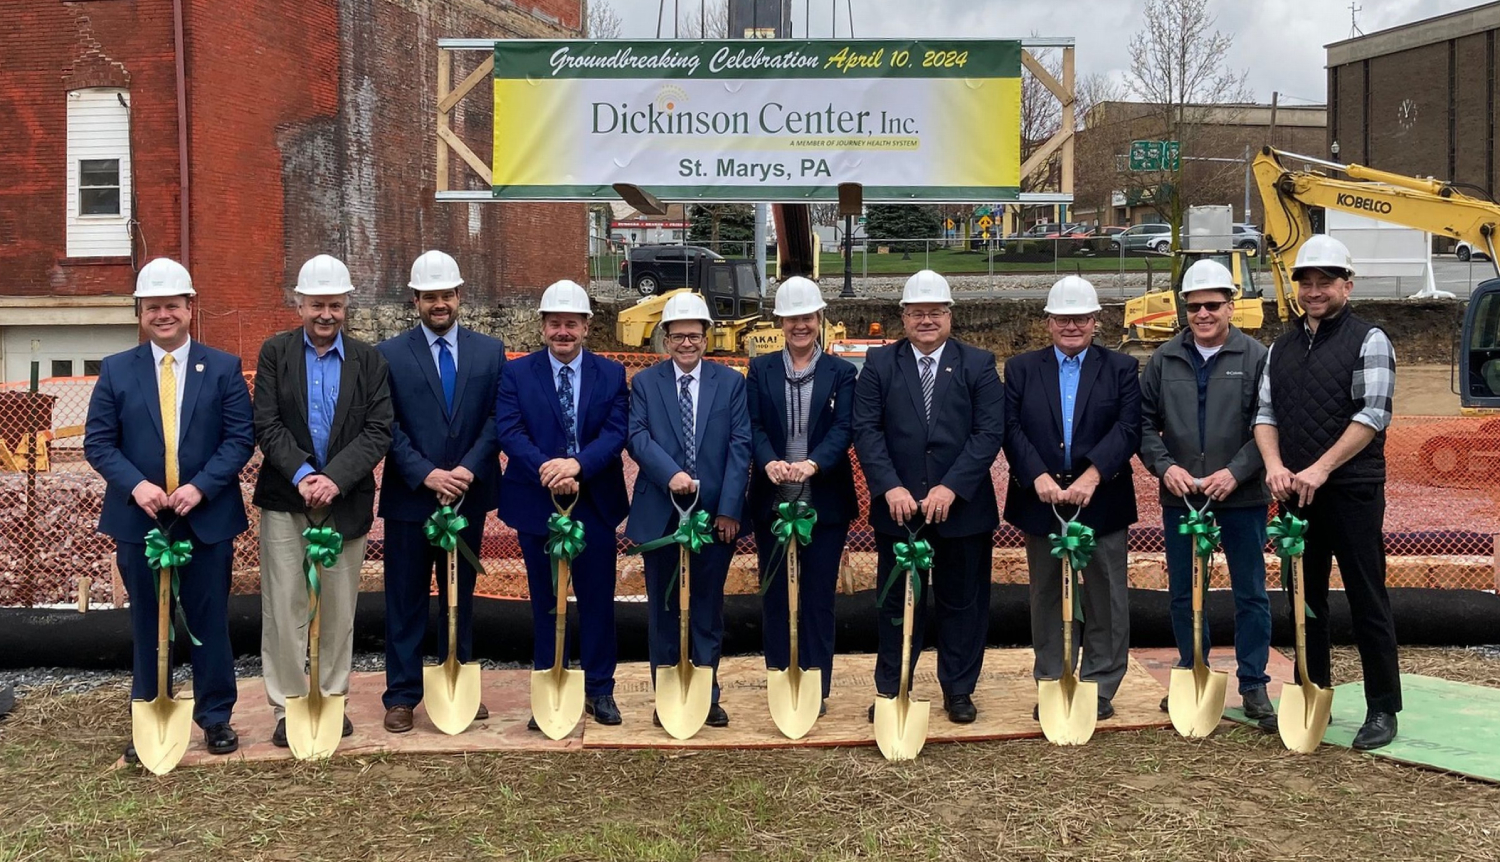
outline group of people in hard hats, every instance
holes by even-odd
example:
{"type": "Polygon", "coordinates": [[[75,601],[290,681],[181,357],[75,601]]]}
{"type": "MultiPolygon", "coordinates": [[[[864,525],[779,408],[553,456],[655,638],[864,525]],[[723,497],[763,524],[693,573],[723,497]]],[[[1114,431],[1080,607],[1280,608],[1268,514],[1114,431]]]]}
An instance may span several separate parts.
{"type": "MultiPolygon", "coordinates": [[[[1192,661],[1190,538],[1176,529],[1192,508],[1213,507],[1233,584],[1239,689],[1250,718],[1275,721],[1266,691],[1271,622],[1264,558],[1269,500],[1293,506],[1308,523],[1305,559],[1310,677],[1329,685],[1327,590],[1332,558],[1338,557],[1365,672],[1368,715],[1354,746],[1374,749],[1392,740],[1402,702],[1381,542],[1384,430],[1390,421],[1395,359],[1386,335],[1347,310],[1355,268],[1339,241],[1318,235],[1302,246],[1293,271],[1304,316],[1269,350],[1230,324],[1237,290],[1222,264],[1200,260],[1185,273],[1180,295],[1189,327],[1158,349],[1146,365],[1094,341],[1101,306],[1090,282],[1070,275],[1051,287],[1044,310],[1050,345],[1006,360],[1003,381],[992,353],[952,337],[954,296],[942,275],[924,270],[907,280],[900,303],[904,338],[869,351],[862,370],[821,349],[825,301],[813,281],[787,278],[774,297],[785,349],[752,359],[747,376],[705,357],[712,317],[701,295],[673,295],[659,319],[668,356],[628,381],[623,366],[586,349],[593,309],[585,288],[564,279],[546,288],[538,307],[543,348],[507,363],[501,341],[459,325],[462,277],[452,256],[429,250],[412,265],[410,285],[418,326],[372,347],[342,332],[353,286],[346,266],[325,254],[306,262],[293,289],[302,327],[269,338],[259,352],[252,403],[237,359],[189,337],[195,291],[184,267],[162,258],[141,269],[136,291],[143,345],[105,360],[90,405],[84,450],[108,484],[99,530],[115,538],[136,637],[133,697],[146,698],[156,689],[154,577],[143,544],[153,525],[193,544],[178,600],[193,637],[194,715],[211,753],[226,754],[239,745],[229,721],[236,697],[226,609],[234,538],[248,527],[237,478],[257,444],[264,455],[252,501],[259,508],[264,688],[279,721],[272,741],[285,746],[285,699],[307,694],[308,546],[328,526],[343,540],[337,562],[321,570],[321,692],[347,691],[361,563],[376,507],[375,469],[384,460],[377,511],[384,520],[386,624],[385,731],[409,732],[422,692],[431,575],[445,558],[426,528],[435,509],[447,505],[468,520],[460,538],[477,552],[488,511],[517,531],[532,597],[535,668],[554,665],[554,549],[548,519],[566,498],[587,540],[571,561],[587,714],[603,725],[623,722],[614,696],[616,529],[639,545],[665,538],[697,512],[708,536],[679,573],[677,543],[643,553],[652,668],[679,662],[679,614],[688,613],[692,664],[715,669],[708,727],[728,726],[716,675],[724,636],[723,589],[738,537],[753,532],[762,564],[766,666],[786,668],[792,630],[777,513],[802,503],[817,516],[800,547],[798,663],[820,670],[825,701],[833,675],[835,584],[850,525],[859,515],[851,448],[867,485],[880,574],[893,571],[904,546],[920,534],[934,559],[920,602],[932,604],[938,681],[949,720],[972,723],[989,622],[993,536],[1002,518],[1026,534],[1036,679],[1057,679],[1066,661],[1098,685],[1098,718],[1108,718],[1129,659],[1128,527],[1137,520],[1132,458],[1160,479],[1173,627],[1184,667],[1192,661]],[[1074,657],[1063,657],[1061,562],[1049,537],[1074,519],[1092,529],[1097,547],[1082,571],[1074,657]],[[1003,451],[1010,471],[1002,510],[990,469],[1003,451]],[[691,578],[691,606],[679,608],[675,578],[691,578]],[[627,495],[622,452],[640,468],[627,495]]],[[[874,694],[894,698],[902,671],[901,590],[882,592],[874,694]]],[[[472,657],[474,567],[458,560],[458,660],[472,657]]],[[[918,612],[911,660],[928,638],[918,612]]]]}

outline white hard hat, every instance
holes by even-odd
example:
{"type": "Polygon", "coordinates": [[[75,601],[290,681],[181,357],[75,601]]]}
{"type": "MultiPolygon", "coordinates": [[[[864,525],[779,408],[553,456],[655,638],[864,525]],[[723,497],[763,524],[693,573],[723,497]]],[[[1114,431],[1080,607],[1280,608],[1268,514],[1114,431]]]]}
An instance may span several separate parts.
{"type": "Polygon", "coordinates": [[[348,294],[354,290],[346,264],[331,255],[320,254],[306,261],[299,271],[298,280],[294,290],[297,294],[323,296],[348,294]]]}
{"type": "Polygon", "coordinates": [[[1070,275],[1060,279],[1050,288],[1044,312],[1049,315],[1075,315],[1094,314],[1101,310],[1095,289],[1089,281],[1079,276],[1070,275]]]}
{"type": "Polygon", "coordinates": [[[1316,234],[1309,238],[1300,248],[1292,269],[1294,280],[1298,271],[1304,268],[1315,268],[1323,270],[1331,275],[1339,275],[1341,271],[1348,278],[1355,274],[1349,249],[1340,241],[1325,234],[1316,234]]]}
{"type": "Polygon", "coordinates": [[[706,303],[702,297],[696,293],[684,292],[670,297],[664,304],[660,323],[664,326],[671,322],[683,320],[699,320],[704,322],[706,326],[711,324],[712,320],[706,303]]]}
{"type": "Polygon", "coordinates": [[[196,295],[189,273],[180,263],[163,257],[151,260],[139,271],[133,296],[137,298],[196,295]]]}
{"type": "Polygon", "coordinates": [[[827,307],[817,285],[809,279],[799,276],[792,276],[781,283],[775,295],[774,315],[780,317],[796,316],[816,313],[827,307]]]}
{"type": "Polygon", "coordinates": [[[453,289],[464,283],[455,260],[450,255],[438,250],[429,250],[417,258],[412,266],[409,287],[416,291],[436,291],[453,289]]]}
{"type": "Polygon", "coordinates": [[[540,314],[552,312],[577,313],[592,317],[590,301],[584,288],[571,280],[563,279],[555,282],[546,288],[542,295],[538,310],[540,314]]]}
{"type": "Polygon", "coordinates": [[[953,301],[948,281],[941,275],[931,270],[924,269],[917,272],[906,281],[900,305],[904,306],[913,303],[943,303],[952,305],[953,301]]]}
{"type": "Polygon", "coordinates": [[[1211,259],[1202,259],[1190,265],[1183,275],[1180,294],[1184,299],[1191,292],[1203,290],[1217,290],[1228,291],[1233,298],[1236,290],[1230,270],[1219,262],[1211,259]]]}

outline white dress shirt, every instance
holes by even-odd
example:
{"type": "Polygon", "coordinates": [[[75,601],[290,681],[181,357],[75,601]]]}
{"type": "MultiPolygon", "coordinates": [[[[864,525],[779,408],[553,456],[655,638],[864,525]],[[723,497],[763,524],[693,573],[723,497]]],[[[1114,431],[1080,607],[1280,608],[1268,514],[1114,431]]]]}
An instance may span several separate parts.
{"type": "MultiPolygon", "coordinates": [[[[176,384],[175,403],[176,407],[175,418],[175,425],[180,443],[183,431],[182,412],[183,397],[189,369],[187,364],[191,341],[190,337],[182,346],[170,352],[174,359],[174,372],[176,384]]],[[[158,391],[160,394],[162,364],[162,358],[169,353],[154,342],[150,342],[158,391]]]]}

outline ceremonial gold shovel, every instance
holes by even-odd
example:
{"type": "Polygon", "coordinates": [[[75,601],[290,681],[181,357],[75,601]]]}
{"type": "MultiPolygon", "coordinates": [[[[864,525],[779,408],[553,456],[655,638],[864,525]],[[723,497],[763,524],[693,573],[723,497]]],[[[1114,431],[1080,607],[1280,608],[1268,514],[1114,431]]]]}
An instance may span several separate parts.
{"type": "Polygon", "coordinates": [[[1315,685],[1309,678],[1306,660],[1306,614],[1305,591],[1301,569],[1301,555],[1284,558],[1294,582],[1294,609],[1296,662],[1300,685],[1283,685],[1277,713],[1278,731],[1283,742],[1289,750],[1305,754],[1314,752],[1321,743],[1329,723],[1334,690],[1315,685]]]}
{"type": "Polygon", "coordinates": [[[132,725],[132,741],[140,764],[155,775],[164,775],[177,765],[189,746],[193,703],[191,694],[174,700],[170,693],[170,658],[171,570],[163,567],[159,572],[158,601],[158,632],[157,655],[158,693],[152,700],[133,700],[131,705],[132,725]]]}
{"type": "MultiPolygon", "coordinates": [[[[914,760],[923,748],[927,737],[930,712],[930,701],[914,701],[910,696],[911,659],[915,600],[911,572],[903,573],[905,592],[903,605],[901,665],[897,698],[876,697],[874,719],[877,745],[887,760],[892,762],[914,760]]],[[[886,621],[882,618],[877,624],[885,625],[886,621]]]]}
{"type": "MultiPolygon", "coordinates": [[[[543,670],[534,670],[531,675],[531,703],[532,715],[541,731],[550,739],[559,740],[571,734],[582,717],[585,699],[585,675],[583,671],[568,668],[566,657],[566,623],[567,601],[571,564],[565,556],[556,559],[557,575],[555,617],[555,650],[553,667],[543,670]]],[[[553,495],[553,506],[561,516],[569,516],[578,501],[578,496],[564,510],[553,495]]]]}
{"type": "Polygon", "coordinates": [[[821,708],[822,668],[801,669],[799,661],[799,571],[800,567],[797,538],[789,536],[786,546],[787,585],[790,634],[790,661],[786,670],[768,669],[767,689],[769,709],[776,727],[789,739],[799,739],[806,735],[816,722],[821,708]]]}
{"type": "Polygon", "coordinates": [[[474,721],[481,699],[481,669],[477,662],[460,663],[458,656],[457,622],[458,604],[457,548],[447,552],[447,612],[448,646],[446,659],[440,664],[423,668],[423,703],[429,718],[438,729],[449,735],[457,735],[467,729],[474,721]]]}
{"type": "MultiPolygon", "coordinates": [[[[656,671],[656,712],[663,729],[676,740],[690,739],[703,727],[712,705],[713,670],[709,667],[698,667],[690,661],[690,554],[686,545],[679,544],[679,660],[675,666],[659,666],[656,671]]],[[[686,509],[678,506],[674,496],[668,495],[679,515],[679,528],[688,521],[698,502],[696,486],[693,501],[686,509]]]]}
{"type": "MultiPolygon", "coordinates": [[[[1055,745],[1084,745],[1092,737],[1097,723],[1098,687],[1096,682],[1077,679],[1072,650],[1073,626],[1073,599],[1074,579],[1070,554],[1062,555],[1062,587],[1061,612],[1063,628],[1063,669],[1060,679],[1038,681],[1038,719],[1046,738],[1055,745]]],[[[1054,512],[1066,532],[1067,521],[1063,520],[1054,507],[1054,512]]]]}
{"type": "MultiPolygon", "coordinates": [[[[294,757],[300,760],[317,760],[329,758],[336,750],[342,737],[342,730],[346,698],[342,695],[325,695],[321,692],[319,654],[321,597],[312,597],[314,608],[308,631],[309,655],[309,678],[308,695],[299,697],[287,697],[285,707],[285,726],[288,745],[294,757]]],[[[322,566],[318,565],[318,577],[321,582],[322,566]]]]}
{"type": "MultiPolygon", "coordinates": [[[[1204,585],[1208,579],[1211,556],[1199,555],[1196,551],[1196,537],[1191,536],[1193,559],[1192,596],[1193,624],[1193,665],[1189,668],[1171,668],[1168,697],[1168,711],[1172,724],[1179,734],[1187,738],[1207,738],[1222,720],[1227,689],[1228,673],[1211,670],[1202,656],[1204,585]]],[[[1204,507],[1192,510],[1200,516],[1206,512],[1209,503],[1205,500],[1204,507]]]]}

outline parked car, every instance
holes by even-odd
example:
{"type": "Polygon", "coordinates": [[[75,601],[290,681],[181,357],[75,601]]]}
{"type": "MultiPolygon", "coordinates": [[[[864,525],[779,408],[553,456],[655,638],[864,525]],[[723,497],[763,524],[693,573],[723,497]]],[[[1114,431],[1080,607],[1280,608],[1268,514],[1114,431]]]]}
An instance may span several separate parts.
{"type": "Polygon", "coordinates": [[[1486,251],[1476,248],[1466,241],[1459,241],[1455,247],[1455,255],[1459,261],[1468,261],[1472,259],[1484,260],[1488,260],[1489,257],[1486,251]]]}
{"type": "Polygon", "coordinates": [[[641,296],[650,296],[699,283],[698,269],[704,261],[723,260],[722,256],[705,247],[677,245],[645,245],[632,248],[627,258],[622,262],[618,282],[621,286],[634,288],[641,296]]]}
{"type": "Polygon", "coordinates": [[[1148,250],[1163,253],[1169,252],[1171,245],[1171,225],[1156,223],[1148,223],[1133,226],[1116,235],[1110,242],[1111,251],[1118,252],[1122,249],[1127,252],[1148,250]]]}
{"type": "Polygon", "coordinates": [[[1251,251],[1256,254],[1260,253],[1262,246],[1262,236],[1258,229],[1251,225],[1238,223],[1232,226],[1234,248],[1251,251]]]}

